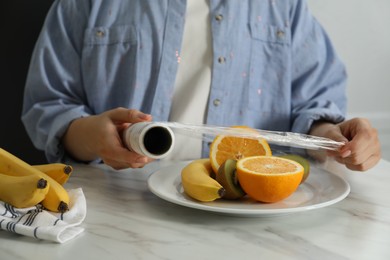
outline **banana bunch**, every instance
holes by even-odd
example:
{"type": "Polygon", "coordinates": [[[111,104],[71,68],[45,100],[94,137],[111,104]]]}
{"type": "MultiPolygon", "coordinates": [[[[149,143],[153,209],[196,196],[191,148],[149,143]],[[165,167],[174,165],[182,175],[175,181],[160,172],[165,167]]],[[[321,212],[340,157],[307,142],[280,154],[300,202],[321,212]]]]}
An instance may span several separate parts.
{"type": "Polygon", "coordinates": [[[204,202],[213,201],[224,196],[225,190],[212,176],[213,172],[209,159],[199,159],[191,162],[182,169],[181,174],[182,185],[185,193],[191,197],[197,200],[204,202]]]}
{"type": "Polygon", "coordinates": [[[23,205],[23,207],[32,206],[41,203],[47,209],[54,212],[64,212],[68,210],[69,200],[69,195],[62,185],[68,180],[73,170],[74,169],[70,166],[58,163],[53,164],[37,165],[33,166],[25,162],[12,154],[1,148],[0,149],[0,199],[16,207],[23,205]],[[30,198],[30,200],[24,200],[24,198],[30,198]],[[9,188],[4,188],[8,184],[9,188]]]}

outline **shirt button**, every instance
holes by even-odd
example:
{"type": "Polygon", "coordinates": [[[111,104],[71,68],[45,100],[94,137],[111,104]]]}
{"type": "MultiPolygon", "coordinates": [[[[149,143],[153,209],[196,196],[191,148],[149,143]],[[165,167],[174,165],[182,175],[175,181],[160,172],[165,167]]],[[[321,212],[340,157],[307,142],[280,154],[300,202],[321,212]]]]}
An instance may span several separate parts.
{"type": "Polygon", "coordinates": [[[221,64],[225,63],[226,59],[226,58],[221,56],[221,57],[218,58],[218,62],[221,64]]]}
{"type": "Polygon", "coordinates": [[[214,106],[219,106],[221,102],[221,100],[219,99],[214,99],[213,102],[214,106]]]}
{"type": "Polygon", "coordinates": [[[99,30],[96,32],[96,36],[99,37],[104,37],[105,36],[105,32],[103,30],[99,30]]]}
{"type": "Polygon", "coordinates": [[[223,15],[219,14],[215,16],[215,19],[218,21],[222,21],[223,19],[223,15]]]}
{"type": "Polygon", "coordinates": [[[276,32],[278,38],[283,38],[285,35],[284,31],[280,30],[278,30],[277,33],[276,32]]]}

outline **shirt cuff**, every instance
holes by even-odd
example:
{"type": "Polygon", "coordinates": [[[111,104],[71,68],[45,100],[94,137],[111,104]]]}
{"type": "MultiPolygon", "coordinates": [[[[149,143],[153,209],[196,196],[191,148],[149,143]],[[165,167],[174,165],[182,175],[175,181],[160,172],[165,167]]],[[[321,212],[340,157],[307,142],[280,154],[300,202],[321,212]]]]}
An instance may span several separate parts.
{"type": "Polygon", "coordinates": [[[340,112],[340,113],[335,112],[334,110],[317,108],[311,111],[303,113],[300,113],[295,119],[292,126],[292,132],[300,133],[304,134],[308,134],[314,122],[321,120],[321,121],[325,121],[330,122],[336,124],[341,122],[345,120],[345,116],[340,112]]]}
{"type": "Polygon", "coordinates": [[[78,118],[89,116],[90,115],[86,113],[80,108],[75,108],[70,110],[69,110],[56,117],[52,125],[52,128],[49,133],[48,140],[46,144],[46,150],[45,148],[46,157],[49,163],[55,162],[76,161],[67,154],[61,141],[62,138],[71,122],[78,118]]]}

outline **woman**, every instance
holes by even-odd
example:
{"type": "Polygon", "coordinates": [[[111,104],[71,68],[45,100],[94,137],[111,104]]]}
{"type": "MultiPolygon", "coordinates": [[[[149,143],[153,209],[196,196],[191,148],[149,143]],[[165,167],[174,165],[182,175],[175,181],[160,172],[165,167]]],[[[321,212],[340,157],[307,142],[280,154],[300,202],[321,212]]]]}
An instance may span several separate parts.
{"type": "MultiPolygon", "coordinates": [[[[144,121],[176,121],[227,126],[232,125],[246,125],[260,129],[301,132],[330,138],[347,143],[340,151],[331,154],[352,170],[367,170],[376,164],[380,158],[380,147],[376,131],[366,119],[354,119],[345,121],[346,103],[345,91],[346,75],[344,66],[337,56],[325,32],[310,13],[304,0],[280,1],[220,1],[216,0],[162,1],[141,0],[137,1],[104,1],[56,0],[48,15],[33,55],[26,86],[22,119],[31,138],[37,147],[44,150],[49,161],[72,159],[88,162],[101,160],[116,169],[141,167],[152,160],[127,150],[121,141],[120,133],[128,124],[144,121]]],[[[183,149],[203,156],[208,153],[208,147],[186,143],[183,149]]]]}

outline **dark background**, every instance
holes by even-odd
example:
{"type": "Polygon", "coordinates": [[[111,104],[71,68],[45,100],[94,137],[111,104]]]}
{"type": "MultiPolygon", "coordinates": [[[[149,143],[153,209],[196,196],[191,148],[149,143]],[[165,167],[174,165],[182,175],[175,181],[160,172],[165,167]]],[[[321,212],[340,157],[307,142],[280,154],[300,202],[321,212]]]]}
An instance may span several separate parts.
{"type": "Polygon", "coordinates": [[[28,68],[33,48],[45,18],[47,12],[52,4],[53,0],[7,0],[0,3],[1,22],[0,25],[0,39],[1,49],[0,62],[1,66],[0,73],[1,78],[0,103],[0,147],[12,153],[28,163],[32,164],[45,163],[46,160],[43,152],[36,149],[29,138],[21,121],[21,117],[23,94],[24,87],[28,68]]]}

